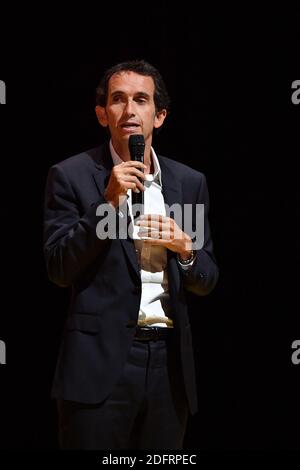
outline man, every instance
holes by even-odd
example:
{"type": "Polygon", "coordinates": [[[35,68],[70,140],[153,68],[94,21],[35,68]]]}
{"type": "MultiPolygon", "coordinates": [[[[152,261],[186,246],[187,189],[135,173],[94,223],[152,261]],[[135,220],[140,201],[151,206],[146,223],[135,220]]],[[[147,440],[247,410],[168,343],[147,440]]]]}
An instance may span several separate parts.
{"type": "Polygon", "coordinates": [[[192,344],[185,294],[189,290],[199,295],[207,295],[217,283],[218,269],[215,263],[207,216],[208,208],[208,193],[204,175],[182,164],[157,155],[151,145],[153,131],[161,127],[168,112],[169,98],[162,78],[157,70],[145,61],[132,61],[118,64],[107,71],[97,89],[96,113],[100,124],[108,128],[111,138],[109,143],[70,158],[52,167],[49,172],[46,190],[45,219],[45,256],[50,280],[62,287],[72,286],[72,296],[53,386],[53,395],[58,400],[60,442],[61,448],[86,449],[182,449],[188,413],[196,413],[197,401],[192,344]],[[197,204],[204,204],[204,239],[200,249],[195,250],[191,232],[186,232],[167,209],[177,203],[184,210],[185,204],[192,205],[193,228],[197,204]],[[128,142],[130,135],[143,135],[145,144],[144,163],[131,160],[128,142]],[[144,193],[144,214],[133,223],[133,193],[144,193]]]}

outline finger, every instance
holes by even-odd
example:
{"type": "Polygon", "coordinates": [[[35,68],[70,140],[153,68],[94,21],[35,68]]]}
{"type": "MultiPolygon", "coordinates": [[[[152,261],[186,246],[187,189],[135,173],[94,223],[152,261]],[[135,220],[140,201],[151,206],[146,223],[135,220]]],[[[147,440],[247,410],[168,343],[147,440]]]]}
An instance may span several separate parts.
{"type": "Polygon", "coordinates": [[[172,223],[170,219],[166,218],[166,221],[158,221],[151,219],[143,219],[144,215],[140,216],[137,222],[136,222],[138,226],[145,227],[150,227],[163,231],[174,232],[172,223]]]}
{"type": "Polygon", "coordinates": [[[140,220],[155,221],[163,223],[165,223],[170,220],[173,220],[160,214],[143,214],[142,216],[141,214],[140,220]]]}
{"type": "Polygon", "coordinates": [[[131,189],[133,192],[138,193],[141,191],[137,188],[135,183],[133,183],[127,182],[126,185],[127,189],[131,189]]]}
{"type": "Polygon", "coordinates": [[[136,186],[137,187],[138,187],[140,191],[145,191],[145,187],[144,186],[139,180],[137,177],[129,175],[127,175],[123,177],[123,181],[126,182],[134,182],[136,186]]]}
{"type": "Polygon", "coordinates": [[[132,175],[134,175],[144,180],[146,179],[146,177],[144,173],[138,169],[133,167],[129,167],[131,168],[127,168],[123,169],[123,170],[121,174],[132,175]]]}
{"type": "Polygon", "coordinates": [[[147,227],[150,229],[162,230],[167,229],[167,225],[165,225],[162,223],[155,221],[151,220],[149,221],[143,220],[139,220],[135,223],[141,227],[147,227]]]}
{"type": "Polygon", "coordinates": [[[141,162],[133,160],[129,160],[129,161],[121,163],[120,165],[122,165],[124,167],[134,167],[139,168],[145,170],[147,168],[145,164],[141,162]]]}
{"type": "Polygon", "coordinates": [[[150,228],[142,227],[140,227],[139,232],[138,232],[140,236],[144,236],[152,238],[158,239],[160,238],[160,234],[159,230],[154,230],[150,228]]]}
{"type": "Polygon", "coordinates": [[[165,231],[151,230],[140,230],[138,233],[140,237],[147,237],[147,239],[157,240],[161,240],[171,242],[170,235],[169,233],[165,231]]]}
{"type": "Polygon", "coordinates": [[[126,189],[124,190],[126,191],[129,189],[133,190],[134,192],[138,193],[145,190],[144,186],[137,180],[133,180],[135,179],[127,181],[128,180],[123,180],[123,182],[122,187],[123,185],[126,189]]]}

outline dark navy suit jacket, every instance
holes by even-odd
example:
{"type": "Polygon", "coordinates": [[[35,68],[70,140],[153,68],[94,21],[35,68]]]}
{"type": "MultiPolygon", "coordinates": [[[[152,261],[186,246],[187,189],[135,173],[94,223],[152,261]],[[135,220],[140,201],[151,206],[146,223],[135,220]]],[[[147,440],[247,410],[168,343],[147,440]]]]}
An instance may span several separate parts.
{"type": "MultiPolygon", "coordinates": [[[[99,147],[67,159],[53,166],[49,171],[46,188],[45,201],[44,249],[49,279],[61,287],[72,286],[71,302],[59,355],[52,391],[54,397],[90,404],[102,402],[109,394],[120,377],[133,339],[138,316],[141,294],[141,280],[133,239],[98,239],[95,229],[101,217],[96,215],[97,206],[106,203],[104,192],[113,165],[108,143],[99,147]]],[[[176,254],[168,250],[168,273],[170,297],[175,331],[181,358],[184,384],[191,413],[197,411],[197,396],[191,333],[186,301],[186,289],[198,295],[206,295],[214,288],[218,277],[218,269],[215,262],[207,215],[209,202],[205,176],[185,165],[158,155],[162,176],[162,188],[165,204],[188,204],[205,203],[204,245],[197,253],[196,259],[191,269],[186,272],[179,265],[176,254]]]]}

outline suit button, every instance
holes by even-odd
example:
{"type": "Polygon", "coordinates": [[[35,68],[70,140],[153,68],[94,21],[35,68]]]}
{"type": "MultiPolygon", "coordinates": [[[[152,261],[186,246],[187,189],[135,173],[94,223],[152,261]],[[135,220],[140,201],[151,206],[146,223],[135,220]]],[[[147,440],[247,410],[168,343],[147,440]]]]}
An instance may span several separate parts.
{"type": "Polygon", "coordinates": [[[132,291],[133,291],[134,294],[137,294],[141,292],[141,287],[139,286],[134,286],[132,291]]]}

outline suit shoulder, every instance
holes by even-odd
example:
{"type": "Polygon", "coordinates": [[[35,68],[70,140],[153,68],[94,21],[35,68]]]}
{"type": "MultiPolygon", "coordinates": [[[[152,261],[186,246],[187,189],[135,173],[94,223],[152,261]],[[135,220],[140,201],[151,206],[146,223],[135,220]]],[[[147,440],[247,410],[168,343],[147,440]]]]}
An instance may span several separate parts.
{"type": "Polygon", "coordinates": [[[97,154],[99,153],[100,147],[96,147],[82,152],[78,154],[69,157],[53,165],[53,167],[58,167],[67,173],[71,172],[76,171],[76,172],[81,171],[85,168],[87,169],[91,167],[96,158],[97,154]]]}
{"type": "Polygon", "coordinates": [[[205,177],[204,173],[200,172],[201,171],[196,170],[185,164],[164,156],[159,155],[159,160],[160,160],[168,167],[174,172],[175,172],[177,176],[185,180],[186,178],[190,178],[194,181],[198,181],[198,182],[205,178],[205,177]]]}

